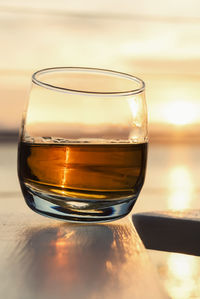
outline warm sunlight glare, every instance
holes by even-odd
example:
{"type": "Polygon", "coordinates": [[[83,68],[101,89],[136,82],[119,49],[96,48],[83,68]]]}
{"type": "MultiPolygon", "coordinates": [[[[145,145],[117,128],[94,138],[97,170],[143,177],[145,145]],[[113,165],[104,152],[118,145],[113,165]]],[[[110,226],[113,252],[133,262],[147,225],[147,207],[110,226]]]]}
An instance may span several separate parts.
{"type": "Polygon", "coordinates": [[[194,104],[189,102],[190,101],[182,100],[176,100],[178,101],[169,102],[164,108],[163,112],[165,120],[169,123],[177,125],[183,125],[190,124],[195,122],[197,117],[197,112],[194,104]]]}
{"type": "Polygon", "coordinates": [[[198,274],[198,267],[196,262],[196,258],[197,257],[180,254],[176,254],[174,253],[169,256],[168,263],[168,271],[169,279],[166,284],[167,289],[170,290],[170,294],[172,295],[172,298],[181,299],[185,299],[192,298],[191,296],[195,294],[196,284],[195,279],[194,279],[198,274]]]}
{"type": "Polygon", "coordinates": [[[178,279],[188,279],[195,275],[198,270],[196,266],[196,258],[192,256],[181,254],[172,254],[169,256],[168,263],[168,269],[174,277],[175,279],[175,277],[178,279]]]}
{"type": "Polygon", "coordinates": [[[192,195],[194,186],[193,185],[191,176],[189,170],[186,166],[182,165],[177,165],[171,169],[169,177],[169,181],[170,195],[168,200],[168,204],[169,208],[174,209],[182,209],[189,208],[191,203],[192,195]]]}
{"type": "Polygon", "coordinates": [[[128,102],[132,115],[132,117],[135,118],[137,117],[137,114],[139,110],[139,103],[138,105],[137,99],[131,99],[133,98],[129,99],[128,98],[128,102]]]}

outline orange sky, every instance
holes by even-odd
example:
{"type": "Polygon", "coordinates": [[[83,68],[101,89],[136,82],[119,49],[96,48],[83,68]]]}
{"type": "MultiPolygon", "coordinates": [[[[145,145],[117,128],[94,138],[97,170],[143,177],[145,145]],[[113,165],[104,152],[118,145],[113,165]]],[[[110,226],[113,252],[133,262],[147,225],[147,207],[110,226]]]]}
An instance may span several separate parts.
{"type": "Polygon", "coordinates": [[[170,1],[165,5],[161,4],[159,0],[134,2],[129,0],[123,1],[117,1],[117,5],[112,5],[112,1],[108,3],[104,1],[86,1],[83,6],[80,0],[67,5],[63,1],[59,0],[55,7],[55,1],[32,2],[20,1],[9,1],[1,1],[0,22],[1,49],[0,66],[0,75],[1,79],[0,88],[1,109],[0,114],[0,129],[13,129],[19,126],[23,108],[28,96],[31,74],[38,69],[55,66],[91,66],[112,69],[126,72],[137,75],[146,81],[146,94],[149,112],[149,119],[151,123],[171,123],[179,125],[195,123],[200,123],[200,115],[196,112],[200,111],[200,91],[199,87],[200,75],[200,20],[198,13],[200,4],[197,0],[187,1],[170,1]],[[175,115],[178,107],[180,107],[178,116],[175,115]]]}

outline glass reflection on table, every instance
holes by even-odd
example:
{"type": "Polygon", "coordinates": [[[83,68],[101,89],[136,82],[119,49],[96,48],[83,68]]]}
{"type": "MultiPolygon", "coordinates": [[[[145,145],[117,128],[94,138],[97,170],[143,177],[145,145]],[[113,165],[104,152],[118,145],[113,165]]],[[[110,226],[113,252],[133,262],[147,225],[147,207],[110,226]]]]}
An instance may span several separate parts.
{"type": "Polygon", "coordinates": [[[146,298],[146,292],[149,291],[148,299],[163,298],[168,298],[165,294],[160,286],[159,281],[141,241],[136,232],[130,219],[127,218],[106,224],[73,224],[35,225],[26,229],[21,235],[15,236],[18,239],[17,246],[12,252],[6,266],[7,270],[7,285],[12,279],[12,288],[8,290],[7,295],[15,299],[35,298],[39,299],[52,298],[88,299],[99,298],[119,299],[146,298]]]}

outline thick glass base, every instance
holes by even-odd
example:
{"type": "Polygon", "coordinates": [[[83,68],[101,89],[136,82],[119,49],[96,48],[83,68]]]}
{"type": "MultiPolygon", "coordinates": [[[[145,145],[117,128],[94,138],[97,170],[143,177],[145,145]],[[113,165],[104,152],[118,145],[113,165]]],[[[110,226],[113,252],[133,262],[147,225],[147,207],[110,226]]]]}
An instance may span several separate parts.
{"type": "Polygon", "coordinates": [[[135,195],[122,198],[115,200],[91,200],[74,198],[70,197],[53,195],[49,193],[45,192],[45,193],[24,184],[21,185],[26,202],[31,209],[38,213],[49,217],[67,221],[70,222],[102,222],[111,221],[123,217],[129,213],[134,205],[137,198],[135,195]]]}

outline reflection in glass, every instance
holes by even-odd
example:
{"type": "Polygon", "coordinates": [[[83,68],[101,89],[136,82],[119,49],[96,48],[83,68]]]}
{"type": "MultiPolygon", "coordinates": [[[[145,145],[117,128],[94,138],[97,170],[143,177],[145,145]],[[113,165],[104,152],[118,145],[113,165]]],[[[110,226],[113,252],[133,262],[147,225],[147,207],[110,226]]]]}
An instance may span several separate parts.
{"type": "Polygon", "coordinates": [[[147,111],[144,92],[145,86],[142,80],[134,76],[123,73],[101,69],[60,67],[56,68],[44,69],[32,75],[32,86],[27,109],[24,115],[18,153],[18,172],[21,188],[27,204],[34,211],[50,217],[77,222],[93,222],[113,220],[127,215],[135,204],[144,182],[146,166],[148,134],[147,129],[147,111]]]}
{"type": "Polygon", "coordinates": [[[25,231],[17,245],[17,249],[13,251],[7,271],[9,275],[9,281],[13,280],[12,289],[19,294],[23,294],[23,296],[17,298],[33,298],[29,295],[34,293],[34,298],[43,299],[67,299],[65,298],[75,299],[79,298],[84,299],[120,299],[145,298],[147,290],[149,292],[148,299],[153,299],[157,298],[162,299],[166,298],[160,286],[154,271],[144,248],[130,220],[125,218],[122,223],[118,221],[107,225],[83,225],[73,224],[37,226],[25,231]]]}

